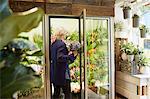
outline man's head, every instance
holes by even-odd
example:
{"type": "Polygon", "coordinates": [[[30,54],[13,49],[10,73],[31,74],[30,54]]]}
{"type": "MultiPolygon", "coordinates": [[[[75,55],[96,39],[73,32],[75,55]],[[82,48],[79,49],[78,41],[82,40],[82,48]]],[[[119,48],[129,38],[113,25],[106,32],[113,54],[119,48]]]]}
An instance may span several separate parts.
{"type": "Polygon", "coordinates": [[[57,39],[59,39],[63,40],[68,32],[66,30],[62,29],[58,29],[58,30],[55,35],[57,39]]]}

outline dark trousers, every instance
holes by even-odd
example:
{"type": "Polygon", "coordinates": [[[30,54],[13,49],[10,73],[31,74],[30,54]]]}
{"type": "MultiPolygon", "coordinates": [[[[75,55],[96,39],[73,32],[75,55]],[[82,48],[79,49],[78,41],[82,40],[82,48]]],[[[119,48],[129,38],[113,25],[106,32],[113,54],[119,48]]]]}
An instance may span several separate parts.
{"type": "Polygon", "coordinates": [[[53,99],[60,99],[61,95],[60,97],[61,87],[65,96],[65,99],[71,99],[71,93],[70,80],[66,80],[66,84],[64,85],[59,86],[61,85],[55,85],[54,83],[54,94],[53,99]]]}

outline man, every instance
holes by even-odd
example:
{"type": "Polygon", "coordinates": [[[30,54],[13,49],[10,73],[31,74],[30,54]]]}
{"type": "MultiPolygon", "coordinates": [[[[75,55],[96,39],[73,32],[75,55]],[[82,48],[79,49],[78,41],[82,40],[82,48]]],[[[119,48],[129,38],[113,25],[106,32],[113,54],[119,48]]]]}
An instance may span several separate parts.
{"type": "Polygon", "coordinates": [[[59,30],[56,34],[56,39],[51,45],[51,72],[50,70],[51,74],[51,83],[53,83],[54,87],[54,99],[60,99],[60,92],[62,87],[63,92],[65,95],[65,99],[71,99],[71,95],[70,78],[69,65],[68,67],[69,63],[70,63],[74,62],[75,58],[76,60],[77,52],[68,52],[68,50],[65,43],[64,44],[64,39],[66,32],[65,30],[59,30]]]}

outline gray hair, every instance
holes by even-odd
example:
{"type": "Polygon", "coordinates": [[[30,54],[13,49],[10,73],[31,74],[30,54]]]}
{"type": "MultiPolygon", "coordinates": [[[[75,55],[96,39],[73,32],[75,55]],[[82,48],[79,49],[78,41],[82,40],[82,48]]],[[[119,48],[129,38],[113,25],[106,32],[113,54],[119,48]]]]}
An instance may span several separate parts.
{"type": "Polygon", "coordinates": [[[57,39],[61,39],[67,35],[65,34],[69,34],[68,33],[65,29],[61,28],[62,29],[58,29],[55,35],[57,39]]]}

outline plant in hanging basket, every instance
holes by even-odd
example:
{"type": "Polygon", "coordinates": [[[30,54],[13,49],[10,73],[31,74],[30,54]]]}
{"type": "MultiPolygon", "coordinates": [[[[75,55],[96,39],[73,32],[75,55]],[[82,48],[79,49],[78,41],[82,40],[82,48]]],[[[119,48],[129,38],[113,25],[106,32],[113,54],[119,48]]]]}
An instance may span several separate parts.
{"type": "Polygon", "coordinates": [[[123,13],[124,19],[130,18],[131,7],[130,6],[126,6],[124,7],[123,8],[123,13]]]}
{"type": "Polygon", "coordinates": [[[145,38],[146,37],[146,33],[150,32],[149,31],[149,29],[145,26],[147,25],[142,25],[139,27],[140,31],[141,38],[145,38]]]}
{"type": "Polygon", "coordinates": [[[135,14],[134,14],[132,18],[133,22],[133,27],[138,27],[139,25],[140,18],[139,15],[135,14]]]}

